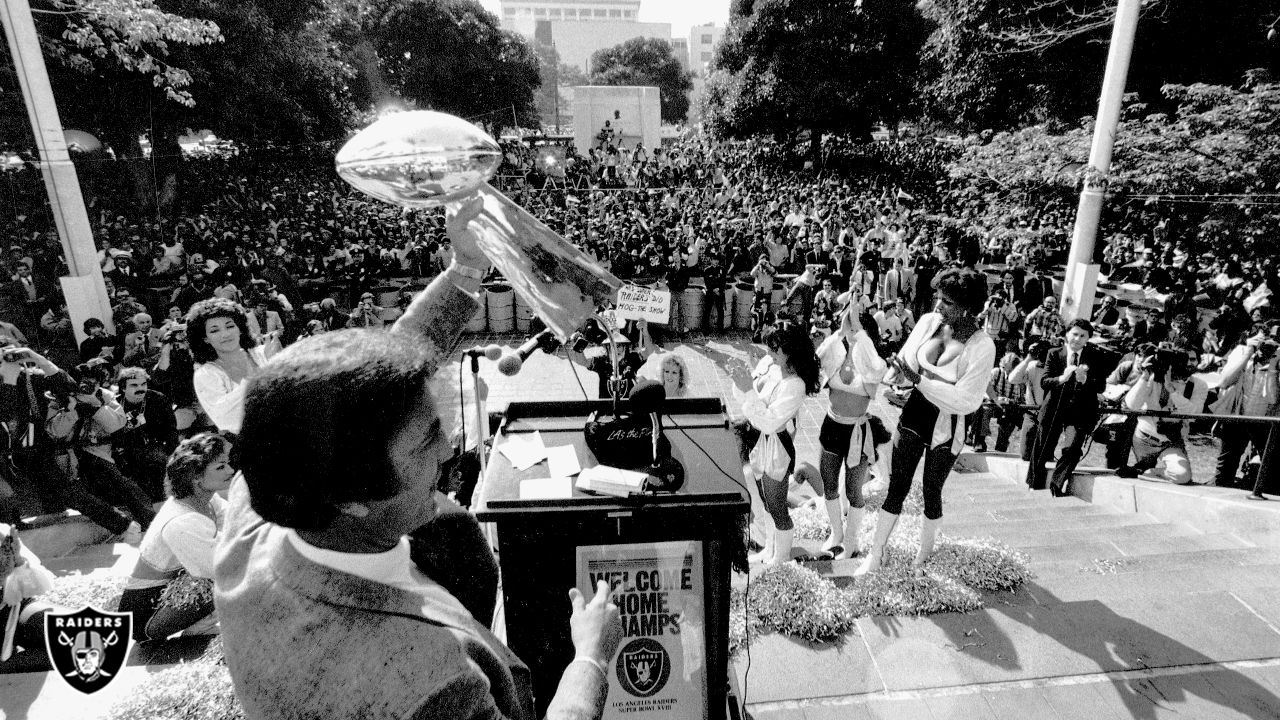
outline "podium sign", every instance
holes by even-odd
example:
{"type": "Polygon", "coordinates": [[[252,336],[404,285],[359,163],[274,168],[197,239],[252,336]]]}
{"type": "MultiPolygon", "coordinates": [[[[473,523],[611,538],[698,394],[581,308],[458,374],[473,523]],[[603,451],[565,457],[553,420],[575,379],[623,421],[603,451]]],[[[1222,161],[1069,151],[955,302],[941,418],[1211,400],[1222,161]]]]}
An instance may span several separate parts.
{"type": "Polygon", "coordinates": [[[603,718],[639,718],[645,720],[707,718],[707,673],[705,643],[704,577],[702,567],[702,543],[695,541],[664,542],[582,546],[577,549],[578,589],[589,597],[600,579],[610,583],[613,601],[620,610],[623,626],[623,639],[609,667],[609,692],[603,718]]]}

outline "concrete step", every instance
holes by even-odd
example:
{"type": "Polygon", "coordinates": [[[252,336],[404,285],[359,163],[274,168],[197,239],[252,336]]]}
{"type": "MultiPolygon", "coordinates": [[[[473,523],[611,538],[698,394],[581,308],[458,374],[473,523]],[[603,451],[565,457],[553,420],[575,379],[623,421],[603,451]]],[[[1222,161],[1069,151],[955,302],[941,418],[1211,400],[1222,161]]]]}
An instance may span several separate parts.
{"type": "Polygon", "coordinates": [[[1059,602],[1088,601],[1108,602],[1120,598],[1142,598],[1147,597],[1172,598],[1179,595],[1209,592],[1234,592],[1280,587],[1280,563],[1243,567],[1197,567],[1192,571],[1184,568],[1113,574],[1099,565],[1100,571],[1037,576],[1028,590],[1038,597],[1037,588],[1048,590],[1059,602]]]}
{"type": "Polygon", "coordinates": [[[944,512],[947,522],[986,519],[992,521],[1009,521],[1067,518],[1075,518],[1089,516],[1119,516],[1120,512],[1107,508],[1081,503],[1074,503],[1070,505],[1061,505],[1053,508],[1017,506],[1013,507],[988,507],[977,505],[953,504],[944,504],[944,512]]]}
{"type": "Polygon", "coordinates": [[[1096,537],[1104,535],[1109,529],[1162,524],[1149,517],[1133,514],[1109,514],[1055,515],[1047,514],[1043,517],[1025,519],[959,518],[954,521],[944,514],[942,532],[955,536],[980,536],[990,535],[1001,537],[1008,534],[1029,533],[1054,533],[1081,530],[1088,530],[1096,537]]]}
{"type": "Polygon", "coordinates": [[[1177,569],[1197,575],[1203,568],[1235,568],[1280,563],[1280,552],[1267,548],[1242,547],[1238,548],[1210,550],[1196,550],[1181,552],[1165,552],[1156,554],[1126,556],[1117,558],[1098,556],[1082,559],[1068,559],[1033,561],[1032,567],[1038,579],[1060,574],[1074,576],[1086,569],[1097,569],[1101,566],[1093,560],[1115,560],[1105,564],[1106,569],[1113,574],[1126,574],[1173,570],[1177,569]]]}
{"type": "MultiPolygon", "coordinates": [[[[1123,526],[1109,527],[1104,530],[1096,528],[1081,528],[1061,530],[1016,530],[1002,529],[998,524],[983,531],[966,530],[965,534],[972,536],[990,536],[1018,549],[1041,547],[1065,547],[1080,543],[1111,542],[1124,549],[1124,543],[1136,541],[1163,541],[1198,535],[1197,531],[1181,526],[1148,521],[1144,523],[1123,526]]],[[[1165,551],[1155,548],[1144,554],[1165,551]]],[[[1123,550],[1121,554],[1129,554],[1129,550],[1123,550]]]]}
{"type": "Polygon", "coordinates": [[[1220,550],[1236,550],[1252,547],[1235,536],[1218,533],[1204,535],[1183,535],[1171,537],[1110,540],[1096,539],[1091,542],[1069,543],[1058,545],[1025,546],[1017,549],[1030,557],[1033,570],[1038,563],[1091,561],[1097,559],[1134,557],[1220,550]]]}

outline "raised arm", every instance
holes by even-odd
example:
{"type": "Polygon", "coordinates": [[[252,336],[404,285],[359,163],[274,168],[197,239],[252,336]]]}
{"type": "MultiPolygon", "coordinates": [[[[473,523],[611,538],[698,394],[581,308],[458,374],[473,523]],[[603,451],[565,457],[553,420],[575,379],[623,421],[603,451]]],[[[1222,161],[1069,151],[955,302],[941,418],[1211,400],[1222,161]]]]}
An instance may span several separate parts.
{"type": "Polygon", "coordinates": [[[415,336],[426,342],[431,343],[442,352],[452,347],[480,305],[480,282],[490,263],[479,249],[474,232],[468,224],[479,215],[483,206],[481,198],[473,198],[456,210],[450,207],[446,227],[454,253],[454,260],[443,273],[435,278],[427,288],[416,296],[405,312],[392,326],[391,331],[415,336]]]}

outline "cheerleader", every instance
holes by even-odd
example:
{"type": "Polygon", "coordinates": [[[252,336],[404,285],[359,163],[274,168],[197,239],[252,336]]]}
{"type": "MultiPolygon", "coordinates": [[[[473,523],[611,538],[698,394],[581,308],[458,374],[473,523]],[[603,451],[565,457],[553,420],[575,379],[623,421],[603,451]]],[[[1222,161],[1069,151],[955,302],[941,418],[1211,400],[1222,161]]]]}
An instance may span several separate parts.
{"type": "Polygon", "coordinates": [[[857,306],[851,303],[842,314],[840,328],[822,343],[817,353],[829,390],[830,407],[821,427],[819,438],[821,448],[820,469],[823,496],[832,532],[823,546],[824,550],[838,552],[836,558],[849,558],[858,554],[858,535],[864,513],[865,499],[862,489],[876,452],[867,409],[879,383],[887,371],[887,364],[877,353],[873,342],[862,326],[857,306]],[[841,468],[845,468],[845,491],[849,507],[846,512],[842,505],[839,483],[841,468]]]}
{"type": "Polygon", "coordinates": [[[976,320],[987,298],[986,277],[970,269],[950,269],[939,274],[931,283],[936,292],[935,312],[923,315],[897,355],[891,359],[893,374],[916,386],[901,414],[893,442],[889,485],[885,502],[879,512],[873,546],[854,576],[878,570],[883,562],[883,555],[922,456],[925,463],[923,474],[924,517],[915,564],[918,572],[932,552],[942,514],[942,488],[965,438],[964,417],[980,408],[995,364],[995,345],[976,320]]]}
{"type": "Polygon", "coordinates": [[[794,529],[787,503],[787,479],[795,465],[795,450],[792,432],[795,419],[806,396],[816,394],[820,386],[820,366],[805,328],[790,322],[782,322],[764,329],[762,340],[769,353],[757,366],[753,374],[753,389],[744,400],[742,408],[746,421],[737,426],[744,477],[750,487],[753,483],[767,515],[761,517],[766,529],[762,551],[750,557],[750,561],[774,565],[790,560],[794,529]]]}

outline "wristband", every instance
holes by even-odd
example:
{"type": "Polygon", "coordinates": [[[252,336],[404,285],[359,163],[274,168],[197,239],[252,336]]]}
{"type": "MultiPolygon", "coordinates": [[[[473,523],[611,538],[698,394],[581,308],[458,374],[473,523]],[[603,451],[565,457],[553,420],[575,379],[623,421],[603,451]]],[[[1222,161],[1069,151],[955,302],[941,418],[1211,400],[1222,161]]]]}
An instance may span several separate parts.
{"type": "Polygon", "coordinates": [[[602,677],[607,681],[608,675],[602,663],[590,657],[581,655],[574,658],[570,665],[577,663],[589,664],[599,671],[602,677]]]}
{"type": "Polygon", "coordinates": [[[454,271],[463,276],[476,280],[482,280],[486,271],[459,263],[455,261],[449,265],[448,270],[454,271]]]}

